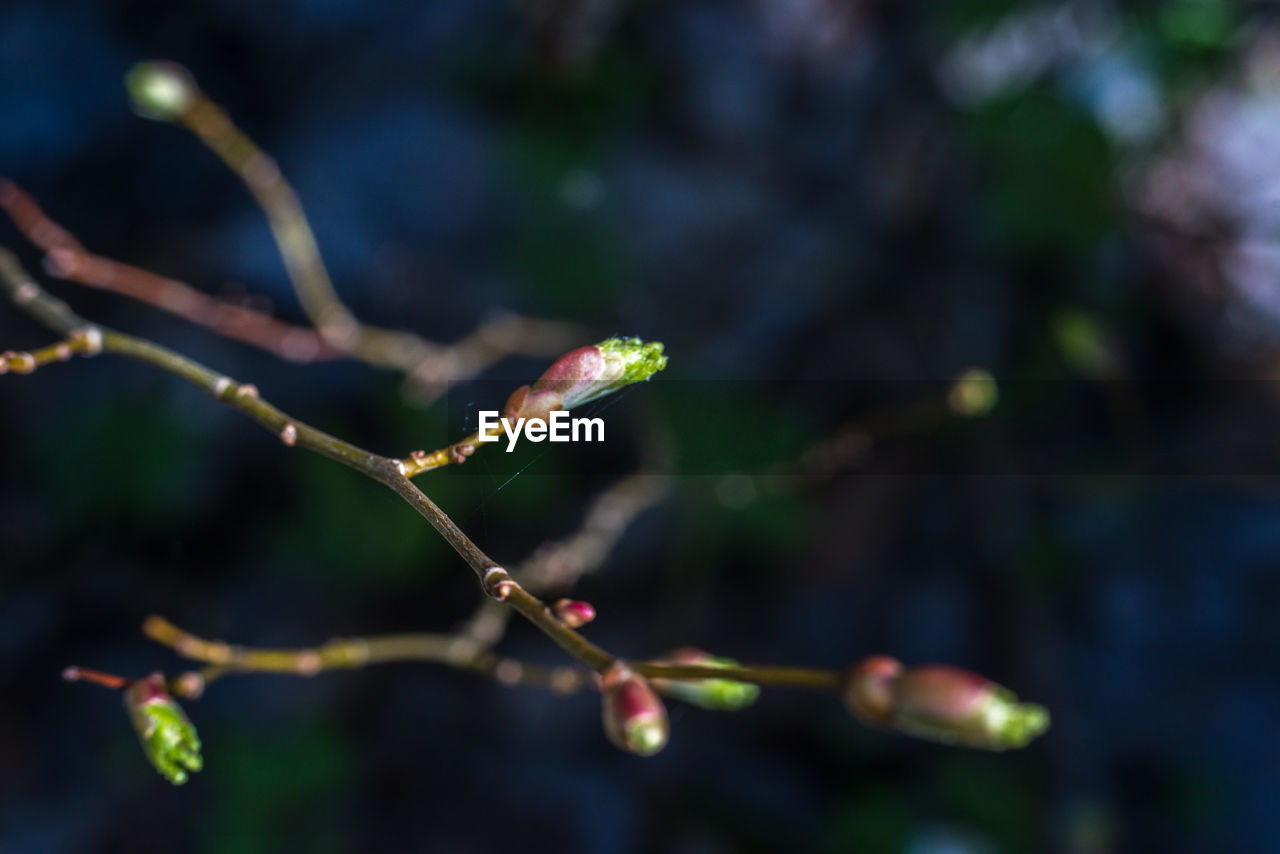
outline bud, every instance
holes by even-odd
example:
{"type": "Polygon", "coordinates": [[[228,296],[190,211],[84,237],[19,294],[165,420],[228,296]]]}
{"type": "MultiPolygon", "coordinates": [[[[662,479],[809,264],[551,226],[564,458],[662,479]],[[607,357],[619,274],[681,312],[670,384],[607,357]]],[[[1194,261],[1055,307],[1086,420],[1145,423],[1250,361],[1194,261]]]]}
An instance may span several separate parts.
{"type": "Polygon", "coordinates": [[[941,743],[996,751],[1025,746],[1049,728],[1049,713],[1040,705],[1019,702],[1011,691],[975,673],[946,665],[927,665],[903,670],[898,662],[890,658],[879,656],[864,660],[850,670],[844,696],[846,703],[856,716],[868,723],[941,743]]]}
{"type": "MultiPolygon", "coordinates": [[[[675,679],[652,679],[653,686],[669,696],[703,708],[720,711],[736,711],[752,705],[758,698],[760,691],[758,685],[727,679],[710,678],[693,680],[675,679]]],[[[736,667],[740,664],[733,659],[717,657],[698,649],[686,647],[675,650],[662,659],[659,663],[713,667],[736,667]]]]}
{"type": "Polygon", "coordinates": [[[568,410],[607,395],[626,385],[647,380],[667,365],[661,342],[644,342],[637,338],[611,338],[598,344],[578,348],[558,358],[532,386],[525,386],[514,392],[508,400],[503,415],[510,419],[521,417],[546,419],[550,411],[561,409],[568,410]]]}
{"type": "Polygon", "coordinates": [[[893,692],[894,681],[902,672],[901,662],[888,656],[869,656],[849,670],[843,694],[846,705],[860,719],[869,724],[877,726],[889,726],[894,701],[893,692]]]}
{"type": "Polygon", "coordinates": [[[521,418],[529,419],[536,418],[548,420],[551,412],[568,408],[564,404],[563,396],[557,392],[548,390],[536,391],[529,384],[519,388],[509,396],[501,416],[511,421],[521,418]]]}
{"type": "Polygon", "coordinates": [[[193,105],[200,91],[192,75],[183,65],[170,61],[158,60],[140,63],[132,67],[125,77],[126,88],[132,100],[135,111],[144,117],[164,121],[176,121],[181,119],[193,105]]]}
{"type": "Polygon", "coordinates": [[[174,785],[181,785],[187,781],[189,772],[198,772],[202,769],[201,745],[195,729],[180,707],[169,694],[163,674],[156,672],[147,677],[130,682],[124,690],[124,703],[147,758],[161,775],[174,785]]]}
{"type": "Polygon", "coordinates": [[[620,749],[643,756],[654,755],[666,745],[669,735],[669,723],[664,705],[649,683],[642,677],[621,666],[616,666],[603,675],[603,721],[606,735],[620,749]]]}
{"type": "Polygon", "coordinates": [[[1106,330],[1092,315],[1081,310],[1068,308],[1059,311],[1052,319],[1052,335],[1061,356],[1068,365],[1082,375],[1096,379],[1105,379],[1116,376],[1122,369],[1122,362],[1114,347],[1106,330]]]}
{"type": "Polygon", "coordinates": [[[951,410],[962,416],[973,417],[984,415],[990,412],[998,402],[999,391],[996,381],[990,372],[980,368],[971,368],[958,375],[948,392],[947,401],[951,410]]]}
{"type": "Polygon", "coordinates": [[[569,628],[578,628],[594,620],[596,616],[595,608],[589,603],[580,600],[560,599],[554,603],[553,610],[557,618],[569,628]]]}

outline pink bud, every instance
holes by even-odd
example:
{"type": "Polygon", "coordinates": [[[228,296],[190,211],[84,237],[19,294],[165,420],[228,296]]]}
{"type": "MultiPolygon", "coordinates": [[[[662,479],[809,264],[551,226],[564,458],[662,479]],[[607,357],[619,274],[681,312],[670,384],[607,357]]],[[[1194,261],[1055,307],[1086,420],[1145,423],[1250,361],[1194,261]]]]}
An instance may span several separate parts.
{"type": "Polygon", "coordinates": [[[550,411],[560,409],[569,410],[611,393],[628,384],[645,381],[665,367],[667,361],[660,342],[644,342],[637,338],[615,338],[595,344],[578,348],[560,357],[528,388],[519,390],[508,400],[505,416],[544,417],[550,411]]]}
{"type": "Polygon", "coordinates": [[[608,738],[619,748],[643,756],[654,755],[666,745],[669,735],[669,725],[665,707],[659,697],[645,679],[622,666],[616,666],[603,675],[603,725],[608,738]]]}
{"type": "Polygon", "coordinates": [[[867,723],[878,726],[888,726],[894,703],[893,692],[894,681],[902,672],[902,663],[888,656],[879,655],[868,657],[848,670],[843,696],[847,706],[857,717],[867,723]]]}
{"type": "Polygon", "coordinates": [[[521,387],[511,394],[506,403],[502,416],[514,422],[518,418],[548,420],[551,412],[566,408],[561,394],[552,390],[535,390],[527,385],[521,387]]]}
{"type": "Polygon", "coordinates": [[[578,628],[594,620],[596,616],[596,610],[590,603],[578,600],[560,599],[554,603],[553,610],[560,621],[571,628],[578,628]]]}
{"type": "Polygon", "coordinates": [[[622,375],[623,366],[619,363],[614,364],[611,370],[600,348],[594,344],[578,348],[558,358],[539,378],[534,384],[534,389],[555,391],[566,397],[574,397],[574,389],[600,381],[608,381],[622,375]]]}
{"type": "Polygon", "coordinates": [[[1018,702],[1012,692],[976,673],[947,665],[927,665],[905,669],[895,659],[875,655],[850,668],[843,697],[851,711],[864,722],[942,743],[993,750],[1022,747],[1048,729],[1049,712],[1035,704],[1018,702]]]}
{"type": "Polygon", "coordinates": [[[943,665],[924,665],[906,670],[898,678],[893,687],[897,717],[904,719],[917,719],[947,724],[960,724],[972,718],[986,700],[999,686],[978,674],[959,668],[943,665]]]}

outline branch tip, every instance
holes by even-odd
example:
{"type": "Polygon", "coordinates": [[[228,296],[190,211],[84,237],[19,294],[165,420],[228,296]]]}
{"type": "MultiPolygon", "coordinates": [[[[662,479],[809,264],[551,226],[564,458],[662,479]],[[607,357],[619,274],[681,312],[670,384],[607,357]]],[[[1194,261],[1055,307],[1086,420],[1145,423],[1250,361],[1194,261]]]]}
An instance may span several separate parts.
{"type": "Polygon", "coordinates": [[[156,60],[135,64],[125,76],[125,84],[136,112],[146,118],[162,121],[177,121],[190,111],[200,95],[200,91],[190,71],[178,63],[166,60],[156,60]]]}
{"type": "Polygon", "coordinates": [[[130,680],[120,676],[92,669],[75,666],[69,666],[63,670],[61,675],[63,680],[69,682],[77,682],[82,681],[94,684],[113,690],[121,690],[129,684],[130,680]]]}

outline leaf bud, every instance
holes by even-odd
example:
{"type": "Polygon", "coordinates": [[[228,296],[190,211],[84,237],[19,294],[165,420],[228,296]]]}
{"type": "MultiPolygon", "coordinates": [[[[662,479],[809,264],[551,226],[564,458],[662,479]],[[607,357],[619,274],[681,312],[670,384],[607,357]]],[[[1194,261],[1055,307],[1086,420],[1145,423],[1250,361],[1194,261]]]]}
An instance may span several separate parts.
{"type": "Polygon", "coordinates": [[[555,602],[552,607],[557,618],[568,627],[576,629],[594,620],[596,615],[595,608],[588,602],[564,598],[555,602]]]}
{"type": "Polygon", "coordinates": [[[191,73],[183,66],[175,62],[164,60],[157,60],[136,64],[126,74],[125,83],[135,111],[144,117],[162,121],[178,121],[191,109],[200,91],[191,73]]]}
{"type": "MultiPolygon", "coordinates": [[[[760,690],[757,685],[728,679],[708,678],[704,679],[652,679],[654,686],[669,696],[703,708],[720,711],[736,711],[752,705],[759,698],[760,690]]],[[[732,659],[714,656],[702,650],[690,647],[675,649],[658,663],[728,668],[738,666],[738,662],[732,659]]]]}
{"type": "Polygon", "coordinates": [[[175,786],[187,782],[189,772],[198,772],[202,769],[201,744],[195,729],[181,708],[168,692],[163,674],[156,672],[147,677],[130,682],[124,689],[124,704],[133,725],[138,734],[144,753],[159,773],[175,786]]]}
{"type": "Polygon", "coordinates": [[[647,680],[623,666],[616,666],[602,676],[604,729],[610,741],[623,750],[643,756],[651,756],[661,750],[667,743],[669,736],[669,724],[665,706],[647,680]]]}
{"type": "Polygon", "coordinates": [[[1019,702],[1013,692],[972,671],[944,665],[926,665],[904,669],[895,659],[874,655],[854,666],[847,675],[844,698],[849,709],[864,722],[940,743],[996,751],[1024,747],[1049,728],[1049,712],[1041,705],[1019,702]]]}

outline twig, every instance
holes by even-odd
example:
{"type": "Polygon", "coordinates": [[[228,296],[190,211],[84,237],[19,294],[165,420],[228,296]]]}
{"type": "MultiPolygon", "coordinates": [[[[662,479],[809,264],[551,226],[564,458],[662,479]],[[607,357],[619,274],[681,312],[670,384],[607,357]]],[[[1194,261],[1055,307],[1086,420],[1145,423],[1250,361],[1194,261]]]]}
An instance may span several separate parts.
{"type": "MultiPolygon", "coordinates": [[[[667,491],[669,481],[663,476],[642,471],[623,478],[593,500],[578,531],[566,538],[545,544],[513,570],[512,577],[535,594],[542,595],[552,590],[565,591],[573,587],[580,578],[598,568],[637,516],[659,502],[667,491]]],[[[485,600],[459,629],[459,634],[473,642],[478,651],[490,648],[502,640],[511,612],[491,600],[485,600]]]]}
{"type": "MultiPolygon", "coordinates": [[[[486,594],[516,610],[580,662],[600,674],[617,664],[617,659],[560,621],[546,604],[524,587],[474,543],[440,507],[404,476],[397,461],[362,449],[321,431],[285,413],[261,399],[255,386],[238,382],[153,342],[92,324],[75,314],[66,304],[45,292],[23,269],[11,253],[0,248],[0,289],[24,310],[53,330],[69,335],[78,330],[101,344],[102,351],[144,362],[179,377],[254,420],[279,437],[286,446],[304,448],[353,468],[393,490],[430,523],[471,567],[486,594]]],[[[714,668],[705,668],[704,679],[718,675],[714,668]]]]}
{"type": "Polygon", "coordinates": [[[313,676],[325,671],[358,668],[383,663],[402,661],[432,662],[484,674],[505,685],[541,687],[560,694],[575,693],[590,683],[581,669],[570,667],[549,668],[487,653],[477,653],[462,639],[451,635],[418,633],[331,640],[317,647],[294,649],[264,649],[236,646],[204,639],[183,630],[161,617],[151,616],[143,623],[143,631],[149,638],[171,648],[181,656],[211,665],[201,671],[193,671],[174,680],[174,692],[189,697],[198,696],[208,684],[226,675],[254,672],[313,676]]]}
{"type": "Polygon", "coordinates": [[[42,366],[58,362],[68,361],[76,355],[92,356],[101,350],[101,342],[87,330],[73,330],[64,340],[31,351],[10,351],[0,352],[0,375],[11,372],[17,374],[30,374],[42,366]]]}
{"type": "MultiPolygon", "coordinates": [[[[184,282],[89,252],[70,232],[48,216],[29,194],[9,179],[0,179],[0,207],[28,240],[46,253],[45,266],[51,276],[138,300],[231,339],[262,349],[289,361],[304,363],[351,357],[363,358],[362,354],[334,344],[314,328],[287,323],[255,309],[212,297],[184,282]]],[[[453,345],[442,345],[404,333],[392,333],[411,348],[394,362],[374,361],[376,365],[405,371],[415,387],[434,397],[450,381],[468,380],[508,354],[547,356],[563,350],[576,333],[572,325],[503,314],[484,323],[453,345]]]]}
{"type": "Polygon", "coordinates": [[[130,72],[127,82],[136,105],[146,116],[183,125],[241,179],[267,218],[267,222],[303,310],[325,342],[368,363],[404,372],[415,384],[436,387],[444,380],[459,378],[448,374],[450,368],[475,372],[507,353],[546,355],[565,349],[571,329],[568,324],[511,317],[502,318],[448,349],[408,331],[390,330],[362,323],[341,300],[322,261],[314,235],[296,193],[274,161],[235,125],[231,117],[202,91],[188,70],[170,62],[143,63],[130,72]],[[164,97],[155,98],[158,89],[164,97]]]}
{"type": "Polygon", "coordinates": [[[30,195],[12,181],[0,178],[0,206],[23,235],[46,253],[45,268],[52,276],[118,294],[156,307],[229,338],[257,347],[291,361],[307,362],[345,357],[344,352],[327,344],[312,328],[290,324],[253,309],[214,298],[180,281],[88,252],[71,233],[47,216],[30,195]]]}

